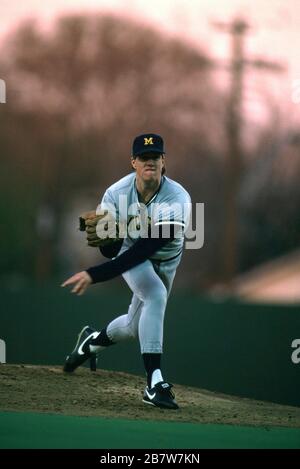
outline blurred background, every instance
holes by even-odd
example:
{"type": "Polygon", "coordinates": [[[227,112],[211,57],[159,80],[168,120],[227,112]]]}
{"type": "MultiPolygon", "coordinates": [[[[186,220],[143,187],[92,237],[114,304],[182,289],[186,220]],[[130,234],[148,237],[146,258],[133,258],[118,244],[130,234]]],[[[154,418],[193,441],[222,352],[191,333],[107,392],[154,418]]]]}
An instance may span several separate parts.
{"type": "Polygon", "coordinates": [[[300,61],[297,49],[300,38],[300,4],[294,0],[268,1],[247,2],[243,0],[154,0],[150,3],[142,0],[82,0],[41,2],[34,0],[23,2],[1,0],[0,59],[0,78],[6,82],[6,102],[0,104],[1,191],[1,282],[13,288],[32,282],[57,282],[70,273],[101,260],[99,252],[85,246],[83,235],[77,231],[77,219],[79,212],[95,208],[106,187],[129,172],[131,143],[135,135],[148,131],[163,134],[167,150],[167,175],[183,184],[191,194],[193,202],[205,203],[205,246],[197,251],[187,250],[177,276],[176,286],[216,297],[232,294],[249,298],[256,294],[259,300],[272,295],[282,301],[299,301],[300,237],[300,131],[300,61]],[[268,293],[259,291],[263,281],[267,285],[268,293]]]}

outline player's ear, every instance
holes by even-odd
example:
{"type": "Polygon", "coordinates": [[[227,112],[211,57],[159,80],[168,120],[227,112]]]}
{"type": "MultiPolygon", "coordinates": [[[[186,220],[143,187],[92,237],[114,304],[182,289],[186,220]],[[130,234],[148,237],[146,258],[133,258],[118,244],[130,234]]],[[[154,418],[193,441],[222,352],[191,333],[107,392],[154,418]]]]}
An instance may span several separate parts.
{"type": "Polygon", "coordinates": [[[131,158],[131,164],[134,170],[135,169],[136,171],[136,159],[132,157],[131,158]]]}
{"type": "Polygon", "coordinates": [[[162,175],[165,174],[166,170],[165,161],[165,157],[163,153],[162,156],[162,168],[161,173],[162,175]]]}

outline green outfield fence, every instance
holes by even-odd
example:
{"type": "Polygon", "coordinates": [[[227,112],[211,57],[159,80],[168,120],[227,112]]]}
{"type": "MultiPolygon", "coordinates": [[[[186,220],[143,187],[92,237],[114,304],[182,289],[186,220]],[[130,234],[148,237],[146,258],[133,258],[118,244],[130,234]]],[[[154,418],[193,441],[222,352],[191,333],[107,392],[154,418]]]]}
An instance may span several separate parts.
{"type": "MultiPolygon", "coordinates": [[[[300,307],[250,305],[233,302],[214,303],[192,294],[174,292],[169,301],[165,321],[165,338],[163,363],[166,377],[172,382],[200,387],[215,391],[291,405],[300,405],[300,363],[292,362],[292,341],[300,338],[300,307]]],[[[6,342],[7,363],[62,364],[65,356],[73,347],[76,334],[86,324],[100,328],[117,315],[126,312],[131,293],[115,283],[108,289],[102,285],[93,287],[85,296],[77,297],[56,285],[27,287],[12,291],[4,289],[1,294],[0,338],[6,342]]],[[[117,345],[102,353],[100,367],[144,375],[137,342],[129,342],[117,345]]]]}

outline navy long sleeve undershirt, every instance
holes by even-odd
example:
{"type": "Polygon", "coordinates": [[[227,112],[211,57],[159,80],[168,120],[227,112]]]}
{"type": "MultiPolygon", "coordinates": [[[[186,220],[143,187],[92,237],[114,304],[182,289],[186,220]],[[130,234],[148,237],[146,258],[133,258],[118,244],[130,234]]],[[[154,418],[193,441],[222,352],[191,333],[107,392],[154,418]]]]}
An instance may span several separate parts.
{"type": "Polygon", "coordinates": [[[161,236],[157,238],[141,238],[137,240],[135,244],[119,256],[112,260],[96,266],[86,269],[86,270],[92,279],[92,284],[106,281],[114,278],[143,262],[168,243],[174,239],[178,230],[183,229],[179,226],[171,225],[171,229],[168,238],[161,236]]]}
{"type": "Polygon", "coordinates": [[[114,257],[116,257],[119,252],[121,248],[123,243],[123,239],[119,239],[121,240],[116,241],[113,243],[106,246],[100,246],[99,249],[102,255],[107,258],[111,259],[114,257]]]}

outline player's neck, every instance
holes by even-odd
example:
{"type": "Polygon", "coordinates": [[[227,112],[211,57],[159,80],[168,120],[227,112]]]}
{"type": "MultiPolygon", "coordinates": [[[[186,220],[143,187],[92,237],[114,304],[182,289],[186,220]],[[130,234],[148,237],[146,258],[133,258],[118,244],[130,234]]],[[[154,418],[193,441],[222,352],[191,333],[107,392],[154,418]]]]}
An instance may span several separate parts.
{"type": "Polygon", "coordinates": [[[159,180],[145,181],[137,177],[136,180],[136,186],[139,196],[140,201],[144,203],[147,203],[158,190],[161,182],[161,177],[159,180]]]}

